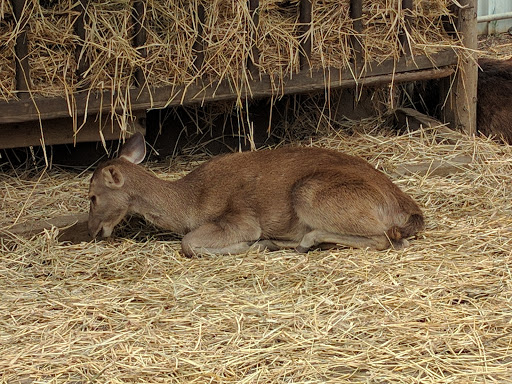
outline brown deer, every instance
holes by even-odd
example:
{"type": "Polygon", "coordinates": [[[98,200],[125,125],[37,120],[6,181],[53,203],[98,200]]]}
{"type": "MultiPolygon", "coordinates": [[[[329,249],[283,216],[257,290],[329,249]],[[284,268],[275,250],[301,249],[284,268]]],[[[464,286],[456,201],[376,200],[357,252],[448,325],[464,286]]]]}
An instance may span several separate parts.
{"type": "Polygon", "coordinates": [[[492,136],[505,143],[512,144],[512,59],[504,60],[481,58],[478,62],[481,69],[478,74],[477,111],[477,128],[479,132],[487,136],[492,136]]]}
{"type": "Polygon", "coordinates": [[[186,256],[204,253],[223,254],[244,252],[250,249],[265,249],[296,248],[300,253],[324,243],[379,250],[390,247],[401,248],[409,243],[404,239],[414,235],[424,227],[423,213],[412,198],[405,194],[385,175],[360,158],[321,148],[285,148],[228,154],[211,159],[177,181],[165,181],[156,177],[137,164],[142,162],[146,153],[144,138],[139,132],[126,141],[118,157],[101,164],[92,175],[89,194],[90,208],[88,225],[91,236],[110,236],[114,227],[128,214],[138,214],[158,226],[183,235],[182,250],[186,256]]]}

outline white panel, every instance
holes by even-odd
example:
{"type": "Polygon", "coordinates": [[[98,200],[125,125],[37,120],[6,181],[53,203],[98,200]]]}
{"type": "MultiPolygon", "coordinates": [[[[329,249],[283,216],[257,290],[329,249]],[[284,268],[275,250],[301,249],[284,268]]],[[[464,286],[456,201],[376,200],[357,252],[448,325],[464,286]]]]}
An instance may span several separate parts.
{"type": "MultiPolygon", "coordinates": [[[[512,12],[512,0],[478,0],[478,16],[482,16],[503,13],[512,12]]],[[[478,23],[478,34],[491,33],[489,34],[496,33],[506,32],[510,28],[512,28],[512,19],[507,19],[503,20],[495,21],[487,23],[478,23]]]]}

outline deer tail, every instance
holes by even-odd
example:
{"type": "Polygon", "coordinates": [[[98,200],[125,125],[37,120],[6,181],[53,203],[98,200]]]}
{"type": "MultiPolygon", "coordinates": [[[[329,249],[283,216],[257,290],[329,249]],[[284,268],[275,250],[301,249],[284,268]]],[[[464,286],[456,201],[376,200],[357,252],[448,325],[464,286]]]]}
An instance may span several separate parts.
{"type": "Polygon", "coordinates": [[[413,236],[424,228],[424,216],[420,213],[414,213],[409,216],[407,222],[402,227],[396,226],[391,227],[386,233],[389,239],[393,241],[399,241],[399,240],[413,236]]]}

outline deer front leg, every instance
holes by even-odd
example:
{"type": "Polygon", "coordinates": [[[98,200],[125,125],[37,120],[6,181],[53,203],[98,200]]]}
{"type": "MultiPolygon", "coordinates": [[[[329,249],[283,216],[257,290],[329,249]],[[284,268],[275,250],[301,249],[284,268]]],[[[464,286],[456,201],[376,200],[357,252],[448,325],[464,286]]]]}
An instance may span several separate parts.
{"type": "Polygon", "coordinates": [[[258,241],[261,235],[261,230],[256,220],[247,217],[239,216],[231,216],[218,221],[204,224],[185,235],[182,240],[182,249],[186,257],[190,257],[199,254],[235,254],[245,252],[252,248],[262,248],[258,245],[258,241]]]}
{"type": "Polygon", "coordinates": [[[378,235],[369,237],[352,235],[346,235],[334,233],[322,230],[314,230],[305,234],[296,250],[303,253],[308,252],[309,249],[320,244],[324,243],[337,244],[354,248],[368,248],[376,250],[382,250],[387,248],[391,245],[389,239],[384,235],[378,235]]]}

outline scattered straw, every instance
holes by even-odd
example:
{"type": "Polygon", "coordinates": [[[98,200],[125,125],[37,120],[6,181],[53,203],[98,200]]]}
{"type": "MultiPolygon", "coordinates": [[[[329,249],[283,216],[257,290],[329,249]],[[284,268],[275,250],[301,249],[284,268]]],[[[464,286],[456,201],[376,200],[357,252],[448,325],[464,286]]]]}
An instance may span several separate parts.
{"type": "MultiPolygon", "coordinates": [[[[402,383],[509,382],[512,369],[512,277],[509,272],[512,255],[512,210],[510,202],[512,179],[512,146],[501,146],[490,140],[424,130],[398,136],[384,128],[378,119],[350,125],[352,135],[332,130],[330,134],[303,141],[301,145],[323,146],[362,156],[389,175],[422,205],[427,221],[426,230],[403,251],[372,252],[346,249],[298,254],[292,251],[268,252],[186,259],[179,253],[179,240],[138,223],[120,228],[115,239],[73,245],[58,243],[53,230],[29,239],[0,239],[0,283],[3,289],[0,304],[0,379],[5,382],[182,382],[264,382],[329,383],[384,382],[402,383]],[[449,159],[460,154],[473,158],[466,171],[447,176],[396,176],[393,172],[398,165],[449,159]]],[[[86,190],[91,170],[82,173],[57,169],[46,172],[28,198],[40,173],[5,171],[0,174],[2,211],[0,228],[6,228],[23,208],[22,221],[87,210],[86,190]]],[[[181,157],[169,164],[146,164],[157,175],[172,180],[183,175],[205,158],[181,157]]]]}

